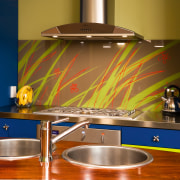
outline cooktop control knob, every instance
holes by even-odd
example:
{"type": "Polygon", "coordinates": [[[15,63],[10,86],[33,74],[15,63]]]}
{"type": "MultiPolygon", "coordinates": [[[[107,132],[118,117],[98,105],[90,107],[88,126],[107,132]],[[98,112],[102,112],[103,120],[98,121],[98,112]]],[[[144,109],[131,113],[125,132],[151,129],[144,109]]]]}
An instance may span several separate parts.
{"type": "Polygon", "coordinates": [[[129,116],[135,113],[135,109],[133,110],[132,110],[128,112],[128,116],[129,116]]]}

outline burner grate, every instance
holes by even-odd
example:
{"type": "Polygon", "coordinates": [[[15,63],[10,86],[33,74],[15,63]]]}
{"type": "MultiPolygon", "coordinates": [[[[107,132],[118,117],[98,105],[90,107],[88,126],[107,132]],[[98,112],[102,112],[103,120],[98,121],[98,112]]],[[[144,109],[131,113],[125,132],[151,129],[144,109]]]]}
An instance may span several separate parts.
{"type": "Polygon", "coordinates": [[[102,109],[94,108],[70,107],[55,107],[47,109],[34,113],[41,114],[45,114],[56,115],[63,116],[78,117],[82,116],[89,117],[94,118],[92,117],[103,118],[113,118],[128,117],[134,113],[135,113],[135,110],[131,111],[119,109],[114,109],[116,110],[110,109],[102,109]]]}

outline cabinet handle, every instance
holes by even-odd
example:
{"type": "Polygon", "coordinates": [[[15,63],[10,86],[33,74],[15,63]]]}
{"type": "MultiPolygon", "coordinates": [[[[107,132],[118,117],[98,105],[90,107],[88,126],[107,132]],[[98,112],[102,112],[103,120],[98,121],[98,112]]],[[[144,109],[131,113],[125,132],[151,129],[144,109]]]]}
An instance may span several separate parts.
{"type": "Polygon", "coordinates": [[[81,134],[82,134],[81,139],[81,141],[85,141],[84,140],[86,136],[86,132],[84,131],[82,131],[81,134]]]}
{"type": "Polygon", "coordinates": [[[159,142],[160,141],[159,136],[154,136],[153,139],[154,142],[159,142]]]}
{"type": "Polygon", "coordinates": [[[5,124],[3,127],[6,131],[8,130],[9,126],[5,124]]]}
{"type": "Polygon", "coordinates": [[[101,143],[104,144],[104,133],[102,133],[101,136],[101,143]]]}

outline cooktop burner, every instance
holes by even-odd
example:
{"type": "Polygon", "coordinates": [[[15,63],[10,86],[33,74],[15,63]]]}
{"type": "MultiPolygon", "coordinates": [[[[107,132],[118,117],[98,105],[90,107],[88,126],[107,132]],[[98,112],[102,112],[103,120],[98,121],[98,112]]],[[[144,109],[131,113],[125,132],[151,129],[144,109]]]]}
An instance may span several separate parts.
{"type": "Polygon", "coordinates": [[[33,113],[40,114],[55,115],[62,116],[77,117],[81,117],[98,118],[108,118],[123,119],[121,118],[129,119],[133,119],[132,116],[137,112],[134,110],[130,111],[126,110],[120,110],[114,109],[116,110],[110,109],[106,109],[88,108],[70,107],[54,107],[52,108],[51,108],[35,112],[33,113]]]}

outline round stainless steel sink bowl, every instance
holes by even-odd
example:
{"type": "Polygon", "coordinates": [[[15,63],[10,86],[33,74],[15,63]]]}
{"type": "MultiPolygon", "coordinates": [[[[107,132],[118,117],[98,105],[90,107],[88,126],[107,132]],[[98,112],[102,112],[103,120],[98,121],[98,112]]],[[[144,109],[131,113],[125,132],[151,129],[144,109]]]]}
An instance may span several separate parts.
{"type": "Polygon", "coordinates": [[[16,138],[12,139],[6,138],[8,139],[0,139],[0,160],[17,160],[22,159],[29,158],[33,157],[41,155],[40,154],[40,140],[36,139],[22,138],[16,138]]]}
{"type": "Polygon", "coordinates": [[[62,153],[62,157],[66,160],[74,164],[95,168],[105,168],[118,169],[122,169],[133,168],[143,166],[152,162],[154,160],[153,159],[152,155],[147,152],[144,151],[139,149],[128,147],[117,146],[97,145],[81,145],[83,146],[78,146],[70,148],[66,150],[62,153]]]}

